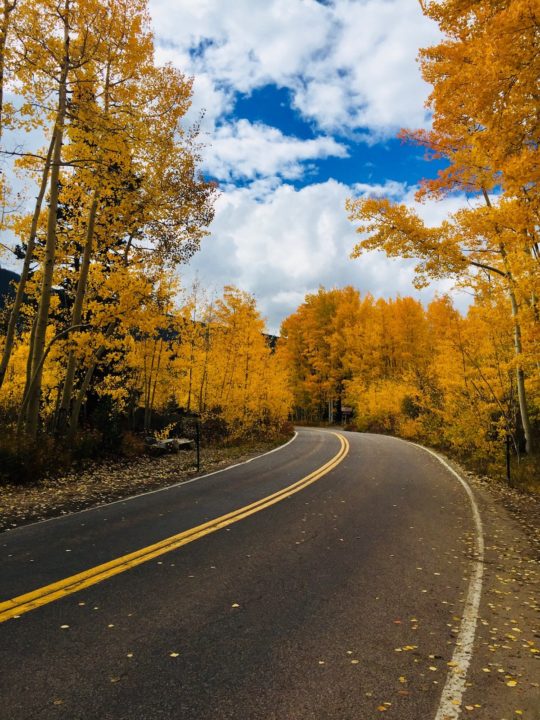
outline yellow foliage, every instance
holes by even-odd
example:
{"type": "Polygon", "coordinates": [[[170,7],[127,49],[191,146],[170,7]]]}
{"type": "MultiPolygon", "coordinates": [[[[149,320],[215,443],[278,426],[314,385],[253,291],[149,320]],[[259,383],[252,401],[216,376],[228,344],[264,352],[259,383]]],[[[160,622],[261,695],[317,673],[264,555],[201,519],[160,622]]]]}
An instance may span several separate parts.
{"type": "MultiPolygon", "coordinates": [[[[295,416],[298,420],[327,421],[330,409],[339,420],[339,406],[353,406],[352,422],[359,430],[391,433],[458,451],[460,455],[473,458],[485,468],[503,461],[505,440],[508,433],[516,452],[523,453],[524,443],[516,384],[516,360],[514,350],[514,328],[506,297],[496,292],[478,297],[465,318],[454,309],[448,297],[437,298],[425,309],[411,297],[375,301],[369,296],[363,298],[352,288],[321,290],[315,295],[308,295],[304,304],[284,322],[280,352],[289,368],[289,383],[294,396],[295,416]]],[[[531,362],[526,365],[530,374],[526,384],[532,417],[540,416],[540,394],[538,390],[538,371],[531,362]]]]}

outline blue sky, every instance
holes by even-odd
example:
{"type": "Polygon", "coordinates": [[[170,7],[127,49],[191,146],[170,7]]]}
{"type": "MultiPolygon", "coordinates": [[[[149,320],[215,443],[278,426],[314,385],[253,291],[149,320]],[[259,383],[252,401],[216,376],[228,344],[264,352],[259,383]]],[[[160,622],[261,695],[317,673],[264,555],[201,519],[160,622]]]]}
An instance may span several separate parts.
{"type": "MultiPolygon", "coordinates": [[[[443,162],[426,159],[424,150],[391,136],[386,136],[375,141],[370,137],[368,128],[358,128],[355,132],[343,135],[339,131],[333,134],[333,138],[347,147],[347,157],[328,157],[312,161],[301,176],[291,181],[297,188],[314,183],[324,182],[332,178],[349,185],[359,182],[382,184],[388,181],[396,181],[414,185],[424,178],[436,176],[438,169],[444,166],[443,162]]],[[[239,94],[231,111],[223,116],[220,122],[229,123],[244,118],[251,123],[259,123],[279,129],[283,134],[307,140],[316,138],[319,133],[316,124],[305,119],[292,105],[290,90],[270,84],[253,90],[250,94],[239,94]]]]}
{"type": "MultiPolygon", "coordinates": [[[[449,281],[439,282],[420,292],[413,288],[414,262],[387,258],[376,251],[353,261],[349,257],[358,236],[345,214],[345,200],[351,196],[382,194],[416,208],[427,223],[436,224],[466,201],[459,197],[417,205],[413,199],[420,179],[435,175],[440,164],[425,161],[423,149],[401,143],[395,136],[401,128],[429,127],[430,118],[425,103],[430,89],[422,80],[416,59],[419,49],[439,41],[439,28],[422,15],[417,0],[270,0],[263,2],[245,0],[149,0],[156,33],[158,61],[168,61],[195,78],[193,102],[187,121],[198,121],[203,111],[202,130],[204,172],[218,181],[221,189],[211,233],[189,266],[180,269],[185,287],[195,279],[211,294],[232,283],[254,294],[271,330],[276,333],[282,320],[302,302],[306,293],[325,287],[352,285],[379,298],[410,294],[425,302],[452,288],[449,281]]],[[[465,310],[469,297],[456,294],[457,306],[465,310]]]]}

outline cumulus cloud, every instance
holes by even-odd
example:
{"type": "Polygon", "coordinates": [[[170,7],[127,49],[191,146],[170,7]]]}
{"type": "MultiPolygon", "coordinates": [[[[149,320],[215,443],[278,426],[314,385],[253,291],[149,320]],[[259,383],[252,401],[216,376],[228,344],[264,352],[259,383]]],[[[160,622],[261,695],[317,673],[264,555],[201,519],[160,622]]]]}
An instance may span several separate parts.
{"type": "MultiPolygon", "coordinates": [[[[346,198],[359,191],[333,180],[297,189],[286,183],[264,189],[264,186],[235,188],[219,197],[212,233],[190,265],[182,271],[184,283],[189,284],[197,274],[207,286],[219,291],[224,284],[234,284],[254,294],[271,330],[277,332],[283,318],[295,310],[308,292],[315,292],[320,285],[330,287],[351,284],[364,293],[370,293],[377,297],[391,297],[397,294],[413,296],[427,302],[438,292],[447,292],[451,287],[451,282],[435,283],[425,290],[417,291],[412,288],[414,261],[390,260],[382,253],[371,252],[354,261],[348,258],[357,238],[353,225],[348,222],[344,207],[346,198]]],[[[425,204],[418,208],[428,222],[453,209],[457,199],[425,204]]],[[[388,189],[397,198],[399,185],[404,201],[412,205],[413,189],[393,182],[388,189]]],[[[464,308],[468,299],[461,297],[458,304],[464,308]]],[[[369,186],[363,186],[363,193],[371,192],[369,186]]]]}
{"type": "Polygon", "coordinates": [[[216,130],[212,137],[211,145],[205,148],[203,159],[205,169],[214,177],[228,181],[235,179],[245,179],[252,180],[262,176],[272,177],[278,175],[288,179],[298,178],[306,172],[305,162],[328,157],[344,157],[348,155],[347,147],[330,137],[324,136],[306,140],[284,135],[280,130],[260,123],[253,124],[242,118],[241,120],[222,126],[216,130]]]}
{"type": "MultiPolygon", "coordinates": [[[[320,287],[351,284],[378,297],[411,294],[424,300],[451,287],[448,281],[419,292],[412,287],[414,261],[390,260],[375,251],[353,261],[348,258],[358,236],[347,219],[344,207],[346,197],[368,193],[385,194],[414,206],[414,188],[402,183],[346,185],[336,180],[308,185],[310,167],[325,157],[347,157],[347,147],[332,135],[354,142],[375,142],[393,136],[398,128],[427,126],[429,119],[424,105],[429,89],[421,78],[416,59],[419,47],[434,44],[440,35],[436,25],[422,15],[418,3],[407,0],[266,0],[262,2],[243,0],[215,0],[149,0],[158,44],[158,60],[172,62],[196,79],[191,119],[206,108],[203,130],[208,132],[204,157],[205,169],[220,180],[223,193],[217,202],[215,221],[200,253],[183,272],[186,285],[197,275],[203,284],[218,290],[231,283],[255,294],[272,330],[276,332],[283,317],[295,310],[306,294],[320,287]],[[293,107],[313,128],[315,137],[309,141],[289,136],[279,129],[233,116],[236,98],[268,85],[287,89],[293,107]],[[289,182],[303,177],[305,187],[297,188],[289,182]]],[[[464,202],[462,197],[417,207],[426,222],[435,223],[464,202]]]]}
{"type": "Polygon", "coordinates": [[[404,126],[417,127],[425,125],[428,119],[424,104],[427,94],[427,87],[422,81],[416,61],[417,48],[432,44],[438,37],[438,27],[422,15],[418,4],[403,0],[337,0],[333,5],[333,20],[337,29],[326,54],[309,67],[307,79],[295,94],[295,103],[304,114],[317,120],[320,127],[328,129],[353,129],[364,126],[376,135],[394,134],[396,128],[404,126]]]}
{"type": "Polygon", "coordinates": [[[353,131],[362,126],[377,135],[389,135],[402,126],[422,126],[427,120],[424,104],[428,88],[422,80],[415,60],[419,47],[430,44],[438,37],[437,25],[423,16],[417,3],[410,0],[338,0],[325,4],[315,1],[268,0],[254,3],[250,0],[229,0],[225,12],[222,0],[151,0],[150,6],[159,46],[158,58],[171,61],[187,72],[196,75],[194,106],[199,108],[206,101],[207,126],[210,130],[225,106],[231,103],[235,93],[246,93],[268,84],[290,88],[295,108],[320,128],[326,130],[353,131]]]}

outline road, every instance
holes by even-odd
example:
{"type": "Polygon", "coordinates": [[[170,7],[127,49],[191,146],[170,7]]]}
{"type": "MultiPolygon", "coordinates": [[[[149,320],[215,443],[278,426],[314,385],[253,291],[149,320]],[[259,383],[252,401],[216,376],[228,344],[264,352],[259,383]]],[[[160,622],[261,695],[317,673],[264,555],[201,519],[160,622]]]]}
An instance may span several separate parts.
{"type": "Polygon", "coordinates": [[[1,535],[0,613],[1,720],[65,718],[69,720],[237,719],[350,720],[383,717],[411,720],[459,717],[459,707],[440,708],[443,686],[455,674],[456,639],[463,626],[464,605],[476,581],[478,534],[470,498],[456,477],[428,452],[403,441],[383,436],[300,429],[294,440],[276,451],[223,472],[110,505],[9,531],[1,535]],[[119,558],[106,580],[92,569],[119,558]],[[157,544],[157,554],[141,550],[157,544]],[[212,520],[224,517],[218,530],[212,520]],[[258,502],[273,495],[271,503],[258,502]]]}

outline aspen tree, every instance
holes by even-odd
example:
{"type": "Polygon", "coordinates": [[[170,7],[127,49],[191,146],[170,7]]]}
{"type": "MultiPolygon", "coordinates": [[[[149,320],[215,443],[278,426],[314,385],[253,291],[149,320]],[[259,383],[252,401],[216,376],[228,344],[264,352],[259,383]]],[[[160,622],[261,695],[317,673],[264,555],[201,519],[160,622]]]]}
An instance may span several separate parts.
{"type": "MultiPolygon", "coordinates": [[[[73,326],[81,323],[90,265],[93,255],[95,229],[100,203],[106,202],[115,184],[124,180],[127,150],[124,141],[127,131],[125,118],[132,116],[130,103],[151,63],[152,42],[148,27],[148,19],[144,13],[144,4],[135,0],[116,0],[106,5],[106,12],[99,18],[100,26],[93,29],[103,35],[106,40],[106,50],[101,61],[96,60],[89,74],[85,77],[84,94],[88,95],[90,90],[97,102],[85,103],[84,96],[79,98],[80,110],[72,125],[75,135],[72,139],[75,151],[81,146],[88,148],[97,147],[97,154],[85,184],[91,188],[91,201],[89,207],[71,320],[73,326]]],[[[75,353],[70,351],[68,358],[60,408],[60,428],[66,422],[70,408],[77,363],[75,353]]],[[[129,157],[126,170],[129,170],[129,157]]]]}
{"type": "Polygon", "coordinates": [[[4,92],[6,76],[6,67],[9,47],[8,40],[8,35],[11,30],[12,15],[16,8],[17,4],[17,0],[3,0],[2,5],[2,18],[0,22],[0,140],[2,137],[4,122],[4,92]]]}
{"type": "Polygon", "coordinates": [[[41,271],[42,281],[32,348],[30,396],[28,402],[26,430],[29,437],[34,438],[38,429],[41,377],[56,252],[56,230],[62,148],[68,103],[68,93],[72,87],[73,74],[76,69],[84,66],[98,50],[100,41],[91,37],[90,29],[93,18],[100,8],[91,2],[85,3],[83,8],[68,0],[58,4],[49,0],[42,0],[35,6],[24,5],[19,9],[17,32],[19,41],[22,45],[21,56],[23,62],[17,62],[16,76],[23,96],[30,96],[45,108],[52,93],[56,98],[56,107],[52,113],[52,150],[50,177],[49,204],[45,247],[41,271]]]}
{"type": "Polygon", "coordinates": [[[347,204],[350,220],[360,222],[359,231],[371,234],[354,248],[353,256],[358,257],[363,250],[379,248],[391,256],[419,257],[417,282],[424,285],[428,279],[454,275],[459,282],[471,285],[479,295],[483,292],[485,281],[501,283],[510,301],[509,306],[513,321],[516,383],[522,425],[528,453],[535,451],[526,380],[529,353],[523,343],[524,334],[532,338],[538,333],[524,332],[524,324],[538,322],[538,265],[539,169],[537,80],[540,70],[538,5],[528,0],[507,0],[495,4],[486,0],[443,0],[423,3],[424,12],[438,22],[445,35],[440,44],[420,51],[424,78],[434,87],[428,102],[433,112],[433,124],[431,130],[403,131],[401,136],[423,146],[435,157],[444,157],[448,163],[435,180],[425,180],[416,198],[439,197],[459,190],[475,197],[479,202],[471,209],[461,211],[437,228],[427,228],[414,213],[401,206],[394,206],[385,199],[351,199],[347,204]]]}

